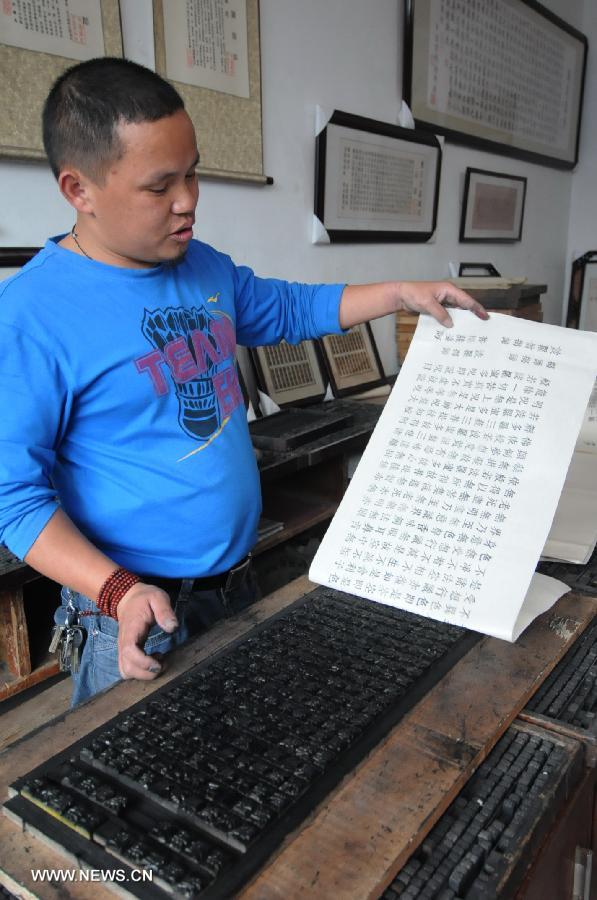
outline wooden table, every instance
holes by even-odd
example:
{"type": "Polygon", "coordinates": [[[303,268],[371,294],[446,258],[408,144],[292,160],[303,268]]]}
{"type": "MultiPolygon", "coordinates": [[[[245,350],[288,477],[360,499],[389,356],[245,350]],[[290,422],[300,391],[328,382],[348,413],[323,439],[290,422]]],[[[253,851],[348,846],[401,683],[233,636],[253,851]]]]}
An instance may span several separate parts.
{"type": "MultiPolygon", "coordinates": [[[[597,612],[597,600],[569,593],[529,627],[515,645],[485,637],[437,684],[283,844],[257,876],[239,895],[246,900],[290,900],[308,898],[358,900],[376,898],[426,835],[531,696],[597,612]]],[[[0,755],[0,790],[4,800],[8,784],[201,660],[207,658],[313,588],[306,578],[300,578],[172,654],[168,671],[153,683],[122,682],[75,710],[67,711],[66,685],[60,684],[4,716],[2,733],[8,746],[0,755]]],[[[108,896],[107,889],[99,883],[33,883],[31,869],[36,868],[77,868],[77,862],[0,816],[0,883],[22,896],[87,898],[108,896]]]]}

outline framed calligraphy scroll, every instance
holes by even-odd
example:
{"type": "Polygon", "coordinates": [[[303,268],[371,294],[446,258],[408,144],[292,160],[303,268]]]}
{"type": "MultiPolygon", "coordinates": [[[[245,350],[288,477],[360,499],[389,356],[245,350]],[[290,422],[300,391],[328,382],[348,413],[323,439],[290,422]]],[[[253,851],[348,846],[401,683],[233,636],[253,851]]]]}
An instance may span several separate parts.
{"type": "Polygon", "coordinates": [[[335,110],[317,134],[316,147],[314,242],[426,242],[435,231],[441,166],[441,149],[436,136],[335,110]]]}
{"type": "Polygon", "coordinates": [[[103,55],[121,57],[123,52],[118,0],[5,0],[0,6],[0,104],[3,112],[0,118],[0,157],[43,159],[45,155],[43,147],[41,123],[42,108],[52,84],[66,69],[80,61],[103,55]]]}
{"type": "Polygon", "coordinates": [[[532,0],[477,0],[407,0],[404,63],[404,94],[418,126],[443,134],[454,141],[560,168],[573,168],[577,161],[587,50],[587,37],[532,0]]]}

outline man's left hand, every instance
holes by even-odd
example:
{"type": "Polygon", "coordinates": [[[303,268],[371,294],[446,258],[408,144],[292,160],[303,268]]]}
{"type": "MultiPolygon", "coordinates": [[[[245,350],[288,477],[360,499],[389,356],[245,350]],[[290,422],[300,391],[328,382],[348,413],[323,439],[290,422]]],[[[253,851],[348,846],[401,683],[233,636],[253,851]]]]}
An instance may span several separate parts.
{"type": "Polygon", "coordinates": [[[418,281],[416,282],[401,282],[397,284],[399,299],[399,308],[409,312],[428,314],[432,316],[444,326],[450,327],[454,324],[445,306],[449,306],[469,310],[482,320],[487,320],[490,316],[481,304],[464,291],[448,282],[418,281]]]}
{"type": "Polygon", "coordinates": [[[348,285],[344,288],[341,299],[339,315],[339,325],[346,329],[354,325],[404,310],[413,313],[429,314],[445,327],[451,327],[453,323],[446,306],[457,307],[468,310],[483,320],[490,318],[483,306],[464,291],[447,282],[423,281],[393,281],[362,285],[348,285]]]}

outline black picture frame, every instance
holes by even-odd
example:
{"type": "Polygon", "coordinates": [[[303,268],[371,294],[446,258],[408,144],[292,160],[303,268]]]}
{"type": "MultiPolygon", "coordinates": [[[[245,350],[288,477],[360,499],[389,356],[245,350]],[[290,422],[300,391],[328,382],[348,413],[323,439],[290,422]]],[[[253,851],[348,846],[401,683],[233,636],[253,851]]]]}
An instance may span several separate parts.
{"type": "Polygon", "coordinates": [[[432,237],[436,227],[442,156],[441,145],[435,135],[336,110],[316,137],[314,211],[331,242],[376,243],[399,242],[426,242],[432,237]],[[414,159],[412,192],[414,210],[391,211],[392,189],[399,196],[396,184],[396,166],[391,170],[392,163],[400,158],[414,159]],[[370,202],[370,198],[378,196],[386,208],[355,211],[353,195],[360,201],[370,202]],[[356,177],[363,169],[352,168],[352,159],[358,152],[361,163],[365,157],[363,195],[359,198],[356,177]],[[385,157],[383,161],[376,163],[381,153],[385,157]],[[371,167],[376,164],[380,167],[375,173],[371,167]]]}
{"type": "Polygon", "coordinates": [[[569,297],[566,320],[567,327],[585,330],[597,331],[597,286],[593,297],[593,292],[589,290],[589,284],[597,281],[597,250],[589,251],[572,262],[569,297]]]}
{"type": "Polygon", "coordinates": [[[571,169],[577,164],[588,47],[586,36],[534,0],[506,0],[492,5],[488,0],[462,5],[456,17],[441,17],[437,0],[405,0],[403,92],[418,127],[443,135],[454,142],[563,169],[571,169]],[[518,42],[529,42],[534,52],[519,52],[513,61],[508,55],[518,42]],[[565,71],[559,82],[554,81],[560,63],[565,71]],[[501,41],[496,41],[496,17],[499,17],[501,41]],[[512,88],[512,75],[518,75],[518,83],[512,88]],[[528,118],[524,125],[518,117],[526,114],[528,118]],[[488,35],[487,44],[479,34],[488,35]],[[534,129],[529,137],[529,121],[534,129]]]}
{"type": "Polygon", "coordinates": [[[21,268],[37,254],[41,248],[37,247],[0,247],[0,269],[5,268],[21,268]]]}
{"type": "Polygon", "coordinates": [[[494,172],[482,169],[467,167],[465,177],[459,235],[460,242],[481,243],[511,243],[521,240],[523,224],[527,184],[527,177],[494,172]]]}
{"type": "Polygon", "coordinates": [[[0,284],[6,279],[15,274],[31,259],[38,253],[40,248],[20,247],[0,247],[0,284]]]}
{"type": "Polygon", "coordinates": [[[309,405],[322,401],[325,395],[327,386],[325,369],[317,341],[307,340],[295,345],[283,341],[278,344],[250,348],[250,355],[254,369],[258,388],[267,395],[282,409],[309,405]],[[282,359],[286,354],[289,360],[282,359]],[[282,371],[276,372],[277,367],[282,371]]]}
{"type": "Polygon", "coordinates": [[[363,392],[386,384],[387,382],[372,330],[368,322],[352,327],[346,334],[327,335],[319,341],[323,359],[334,398],[340,398],[363,392]]]}
{"type": "Polygon", "coordinates": [[[459,265],[458,277],[464,277],[468,276],[479,277],[501,277],[500,273],[492,263],[486,262],[461,262],[459,265]]]}

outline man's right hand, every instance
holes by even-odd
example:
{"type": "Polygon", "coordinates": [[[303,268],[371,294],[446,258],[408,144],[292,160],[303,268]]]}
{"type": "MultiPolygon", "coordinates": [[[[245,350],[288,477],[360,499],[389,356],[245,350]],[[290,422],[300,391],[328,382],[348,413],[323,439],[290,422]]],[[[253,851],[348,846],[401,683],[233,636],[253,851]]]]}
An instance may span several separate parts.
{"type": "MultiPolygon", "coordinates": [[[[118,565],[89,542],[59,507],[41,532],[25,557],[25,561],[42,574],[87,597],[95,598],[106,580],[117,569],[118,565]]],[[[171,606],[168,594],[156,586],[138,582],[123,596],[118,605],[119,636],[118,643],[118,662],[121,676],[126,679],[135,678],[145,680],[154,679],[162,670],[162,664],[158,659],[144,654],[143,648],[149,629],[156,623],[167,633],[173,633],[179,625],[171,606]]]]}
{"type": "Polygon", "coordinates": [[[150,629],[156,622],[166,633],[173,633],[178,626],[178,621],[172,608],[168,594],[161,589],[150,584],[138,583],[132,586],[118,604],[118,622],[119,626],[118,649],[118,662],[121,676],[125,679],[153,680],[162,672],[162,663],[156,658],[145,654],[142,649],[150,629]]]}

